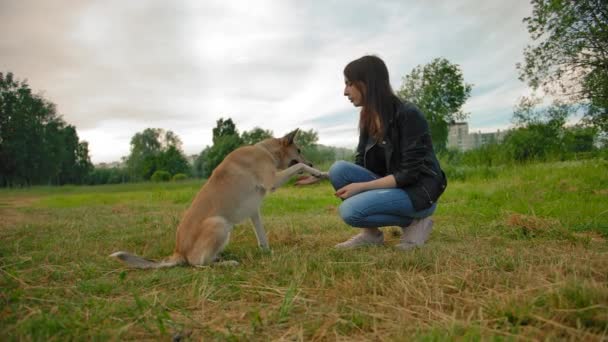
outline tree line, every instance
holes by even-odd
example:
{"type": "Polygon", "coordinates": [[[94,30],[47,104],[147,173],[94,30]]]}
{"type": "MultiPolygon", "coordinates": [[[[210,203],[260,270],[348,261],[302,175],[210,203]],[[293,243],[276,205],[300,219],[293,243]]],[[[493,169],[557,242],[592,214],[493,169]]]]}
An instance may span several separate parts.
{"type": "Polygon", "coordinates": [[[27,186],[37,184],[60,185],[68,183],[81,183],[93,168],[89,155],[87,143],[79,140],[75,127],[66,123],[57,112],[55,105],[40,95],[33,94],[26,81],[19,81],[10,73],[0,73],[0,186],[27,186]]]}
{"type": "Polygon", "coordinates": [[[492,141],[475,149],[463,152],[450,148],[439,155],[447,172],[451,178],[463,178],[462,170],[468,168],[483,168],[517,164],[529,162],[561,161],[575,159],[599,157],[608,158],[608,147],[604,144],[602,149],[598,141],[599,135],[599,130],[596,126],[586,124],[566,125],[566,120],[576,112],[576,107],[560,103],[555,103],[547,107],[539,107],[540,98],[522,98],[515,110],[513,116],[515,127],[508,132],[502,141],[492,141]]]}
{"type": "MultiPolygon", "coordinates": [[[[41,185],[88,184],[110,184],[152,180],[156,181],[177,180],[192,177],[206,178],[228,153],[241,146],[253,144],[272,136],[273,132],[259,127],[240,133],[231,118],[220,118],[212,130],[213,136],[212,145],[204,148],[191,165],[183,151],[181,139],[174,133],[160,128],[149,128],[137,133],[131,138],[129,155],[122,160],[124,166],[111,168],[94,167],[90,160],[87,141],[80,141],[75,127],[66,123],[58,113],[54,104],[40,94],[35,94],[29,86],[26,80],[17,80],[12,72],[0,73],[0,187],[41,185]]],[[[349,150],[318,145],[318,133],[312,129],[299,132],[297,140],[305,155],[316,164],[328,163],[335,160],[337,153],[348,159],[349,150]]]]}
{"type": "MultiPolygon", "coordinates": [[[[149,128],[135,134],[131,140],[131,147],[129,156],[124,159],[125,167],[121,168],[95,170],[88,179],[89,184],[117,183],[128,181],[143,181],[147,180],[160,181],[182,179],[190,177],[207,178],[228,154],[240,146],[252,145],[267,138],[273,137],[273,131],[258,127],[239,133],[236,125],[231,118],[221,118],[216,121],[216,125],[212,130],[212,145],[204,148],[194,159],[191,165],[182,150],[182,143],[178,136],[172,132],[156,128],[149,128]]],[[[317,144],[318,138],[318,133],[311,129],[299,132],[296,141],[301,148],[304,155],[314,163],[319,164],[327,163],[335,160],[336,154],[344,150],[333,147],[327,147],[317,144]]],[[[342,154],[348,156],[348,152],[342,154]]]]}

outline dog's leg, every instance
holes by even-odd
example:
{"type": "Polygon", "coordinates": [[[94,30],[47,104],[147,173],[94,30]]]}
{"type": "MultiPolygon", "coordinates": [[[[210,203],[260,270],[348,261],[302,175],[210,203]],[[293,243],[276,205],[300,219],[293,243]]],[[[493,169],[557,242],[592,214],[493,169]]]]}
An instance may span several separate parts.
{"type": "Polygon", "coordinates": [[[262,223],[259,210],[251,217],[255,230],[255,233],[257,238],[258,244],[262,249],[269,249],[269,246],[265,231],[262,223]]]}
{"type": "Polygon", "coordinates": [[[316,177],[323,178],[327,178],[327,173],[320,171],[302,163],[298,163],[284,170],[277,173],[275,178],[273,187],[272,189],[273,191],[280,187],[284,184],[294,175],[302,171],[307,172],[316,177]]]}
{"type": "Polygon", "coordinates": [[[186,252],[186,258],[189,264],[196,266],[202,266],[209,265],[215,262],[218,255],[228,243],[232,226],[223,217],[215,216],[217,217],[206,218],[198,229],[200,231],[190,250],[186,252]]]}

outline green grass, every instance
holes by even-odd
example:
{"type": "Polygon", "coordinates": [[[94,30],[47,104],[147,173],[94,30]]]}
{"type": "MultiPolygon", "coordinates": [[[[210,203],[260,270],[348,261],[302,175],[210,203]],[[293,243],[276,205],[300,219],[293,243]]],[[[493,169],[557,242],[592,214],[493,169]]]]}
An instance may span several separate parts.
{"type": "Polygon", "coordinates": [[[91,187],[38,187],[0,191],[0,340],[69,340],[168,339],[176,335],[192,340],[422,340],[607,340],[608,336],[608,165],[604,159],[498,168],[461,175],[464,181],[451,181],[435,215],[435,229],[425,247],[406,253],[391,248],[398,242],[398,228],[386,228],[386,247],[349,251],[333,250],[332,246],[357,232],[343,223],[337,215],[337,202],[328,183],[305,187],[287,186],[268,196],[261,209],[272,252],[259,251],[250,221],[236,227],[224,255],[241,263],[239,267],[179,267],[161,270],[128,270],[107,255],[117,250],[128,250],[149,258],[161,259],[173,252],[175,228],[203,181],[156,184],[149,183],[91,187]]]}

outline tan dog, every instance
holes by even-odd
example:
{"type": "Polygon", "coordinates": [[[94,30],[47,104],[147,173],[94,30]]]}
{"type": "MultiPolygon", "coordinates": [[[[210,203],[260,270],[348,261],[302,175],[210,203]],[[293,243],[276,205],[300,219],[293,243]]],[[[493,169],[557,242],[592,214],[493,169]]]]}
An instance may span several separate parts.
{"type": "MultiPolygon", "coordinates": [[[[241,147],[227,155],[198,193],[183,218],[177,229],[175,250],[171,257],[161,262],[154,262],[122,251],[111,254],[130,266],[138,268],[156,268],[169,267],[181,264],[200,265],[207,265],[216,261],[217,256],[227,244],[233,226],[248,218],[252,219],[259,247],[268,248],[268,242],[260,217],[260,206],[265,195],[281,186],[295,174],[305,171],[317,177],[326,177],[327,174],[310,167],[293,141],[298,129],[279,139],[269,138],[255,145],[241,147]]],[[[228,261],[224,263],[238,264],[234,261],[228,261]]]]}

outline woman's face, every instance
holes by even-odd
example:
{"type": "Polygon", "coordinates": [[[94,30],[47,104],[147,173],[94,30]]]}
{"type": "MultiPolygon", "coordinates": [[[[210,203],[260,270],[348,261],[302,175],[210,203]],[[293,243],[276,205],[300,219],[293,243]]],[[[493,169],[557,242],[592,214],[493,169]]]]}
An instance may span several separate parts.
{"type": "Polygon", "coordinates": [[[355,107],[359,107],[363,105],[363,94],[355,84],[355,82],[352,82],[345,78],[345,83],[344,96],[347,96],[348,98],[355,107]]]}

